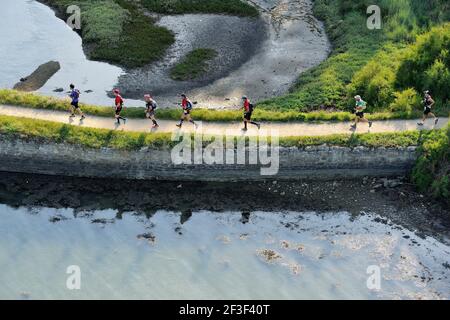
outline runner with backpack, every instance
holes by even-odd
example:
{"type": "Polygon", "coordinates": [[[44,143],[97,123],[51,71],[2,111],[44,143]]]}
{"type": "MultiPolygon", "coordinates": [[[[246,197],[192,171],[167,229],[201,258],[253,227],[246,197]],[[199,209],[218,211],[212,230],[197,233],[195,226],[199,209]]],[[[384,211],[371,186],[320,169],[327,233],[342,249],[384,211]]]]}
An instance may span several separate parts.
{"type": "Polygon", "coordinates": [[[184,121],[186,120],[194,124],[195,128],[199,127],[198,126],[191,117],[191,112],[193,108],[193,103],[189,100],[185,94],[182,94],[181,97],[182,97],[182,101],[181,106],[183,110],[183,114],[180,120],[180,123],[176,125],[177,127],[181,128],[183,124],[184,121]]]}
{"type": "Polygon", "coordinates": [[[423,126],[427,118],[431,117],[435,119],[435,125],[437,125],[439,118],[433,113],[432,112],[432,107],[434,106],[435,102],[432,97],[429,90],[428,92],[428,90],[424,92],[425,97],[423,101],[424,107],[424,111],[422,121],[418,123],[419,126],[423,126]]]}
{"type": "Polygon", "coordinates": [[[75,117],[75,112],[76,112],[80,113],[81,117],[81,120],[85,119],[85,115],[84,114],[81,110],[79,106],[79,102],[80,92],[79,90],[75,88],[74,84],[70,84],[70,88],[71,92],[70,91],[71,105],[71,113],[70,117],[72,118],[75,117]]]}
{"type": "Polygon", "coordinates": [[[152,97],[150,94],[147,94],[143,96],[146,103],[146,116],[147,118],[152,120],[153,124],[152,128],[156,128],[159,127],[155,117],[156,110],[158,106],[156,102],[152,97]]]}
{"type": "Polygon", "coordinates": [[[363,100],[362,100],[361,96],[358,95],[354,97],[356,101],[355,109],[356,115],[354,124],[352,125],[350,130],[354,130],[357,128],[357,124],[360,122],[366,122],[369,124],[369,128],[371,128],[373,123],[374,122],[372,122],[365,118],[365,114],[364,111],[365,111],[367,107],[367,103],[363,100]]]}
{"type": "Polygon", "coordinates": [[[246,131],[248,130],[247,125],[247,123],[250,123],[258,127],[259,130],[260,128],[260,124],[253,121],[251,121],[252,114],[254,110],[254,105],[250,103],[250,100],[245,96],[242,97],[243,102],[244,116],[244,128],[241,130],[246,131]]]}
{"type": "Polygon", "coordinates": [[[117,121],[117,124],[120,125],[120,120],[124,120],[123,121],[125,125],[127,119],[121,116],[121,111],[122,113],[124,101],[120,94],[120,93],[119,89],[114,89],[113,92],[115,96],[115,117],[117,121]]]}

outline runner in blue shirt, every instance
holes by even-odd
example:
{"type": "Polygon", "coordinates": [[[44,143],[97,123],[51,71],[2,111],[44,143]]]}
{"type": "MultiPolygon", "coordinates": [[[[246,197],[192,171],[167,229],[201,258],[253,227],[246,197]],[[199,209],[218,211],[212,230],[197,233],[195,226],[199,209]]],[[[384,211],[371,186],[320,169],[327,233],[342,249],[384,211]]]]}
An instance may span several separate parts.
{"type": "Polygon", "coordinates": [[[80,113],[81,117],[81,120],[85,119],[85,115],[84,114],[81,110],[79,106],[79,100],[80,92],[77,88],[76,90],[74,84],[70,84],[70,88],[71,92],[70,94],[71,102],[71,116],[69,117],[75,117],[75,112],[76,112],[80,113]]]}

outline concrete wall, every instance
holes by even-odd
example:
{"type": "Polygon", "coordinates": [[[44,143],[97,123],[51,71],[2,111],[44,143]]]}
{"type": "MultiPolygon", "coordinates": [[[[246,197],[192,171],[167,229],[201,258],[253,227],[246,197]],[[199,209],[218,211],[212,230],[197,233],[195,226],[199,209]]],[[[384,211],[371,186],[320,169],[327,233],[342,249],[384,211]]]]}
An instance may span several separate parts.
{"type": "Polygon", "coordinates": [[[406,173],[413,167],[416,157],[416,147],[400,148],[382,148],[372,149],[361,147],[356,148],[319,146],[302,149],[296,148],[278,148],[280,163],[278,175],[273,176],[261,176],[261,165],[173,165],[171,158],[171,149],[157,150],[145,148],[139,151],[121,151],[110,149],[92,149],[69,144],[43,143],[18,138],[14,139],[0,136],[0,171],[85,177],[140,179],[224,181],[248,179],[253,180],[272,179],[285,180],[305,178],[326,179],[361,176],[380,176],[401,175],[406,173]]]}

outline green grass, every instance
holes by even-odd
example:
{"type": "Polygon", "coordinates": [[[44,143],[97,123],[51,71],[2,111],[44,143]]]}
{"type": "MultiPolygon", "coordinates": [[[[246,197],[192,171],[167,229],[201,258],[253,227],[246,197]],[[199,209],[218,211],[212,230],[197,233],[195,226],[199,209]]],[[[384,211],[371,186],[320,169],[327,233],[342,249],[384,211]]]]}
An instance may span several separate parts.
{"type": "Polygon", "coordinates": [[[174,36],[169,30],[155,25],[155,21],[143,14],[132,2],[125,0],[41,0],[63,13],[69,5],[77,5],[81,8],[82,16],[81,36],[83,40],[83,45],[87,46],[88,57],[93,60],[105,61],[129,68],[140,67],[160,59],[164,56],[167,48],[175,41],[174,36]]]}
{"type": "MultiPolygon", "coordinates": [[[[275,110],[292,110],[304,112],[326,108],[347,111],[354,107],[353,95],[361,94],[369,104],[368,112],[389,112],[397,95],[408,89],[414,89],[418,94],[426,88],[434,92],[437,103],[436,110],[442,114],[447,114],[450,110],[447,91],[442,89],[448,85],[450,65],[448,52],[450,48],[448,40],[450,32],[444,23],[450,21],[450,3],[446,0],[379,0],[375,1],[365,0],[316,0],[313,5],[316,16],[325,22],[327,34],[333,45],[332,55],[318,66],[302,74],[289,94],[259,103],[260,108],[275,110]],[[366,26],[366,8],[372,4],[380,5],[382,14],[382,30],[369,30],[366,26]],[[442,52],[436,50],[440,45],[442,52]],[[419,73],[420,79],[414,76],[419,73]]],[[[420,111],[420,104],[414,104],[415,111],[420,111]]],[[[406,108],[411,106],[408,100],[406,108]]],[[[399,109],[398,102],[395,108],[399,109]]]]}
{"type": "MultiPolygon", "coordinates": [[[[354,115],[349,112],[327,112],[323,111],[311,112],[306,113],[293,111],[274,111],[257,108],[255,109],[253,119],[257,121],[284,122],[294,121],[297,122],[309,122],[332,121],[338,122],[354,120],[354,115]]],[[[22,92],[8,89],[0,89],[0,104],[18,106],[37,109],[43,109],[59,111],[69,111],[69,100],[43,96],[38,94],[22,92]]],[[[239,110],[224,110],[194,109],[192,113],[193,117],[197,120],[222,122],[235,121],[242,121],[243,112],[239,110]]],[[[367,115],[370,120],[411,119],[415,119],[421,117],[421,112],[417,111],[413,112],[381,112],[367,115]]],[[[84,113],[91,115],[105,117],[113,117],[114,112],[112,107],[98,106],[83,104],[80,105],[84,113]]],[[[181,115],[181,109],[161,109],[157,109],[157,118],[165,120],[178,120],[181,115]]],[[[123,115],[129,118],[145,118],[145,108],[141,107],[126,107],[123,112],[123,115]]]]}
{"type": "Polygon", "coordinates": [[[213,59],[217,56],[217,52],[213,49],[199,48],[201,49],[196,49],[188,53],[185,58],[171,69],[170,75],[172,79],[180,81],[193,80],[207,73],[209,69],[208,62],[213,59]]]}
{"type": "Polygon", "coordinates": [[[141,0],[142,4],[151,11],[159,13],[168,14],[202,13],[219,13],[241,16],[247,16],[254,17],[259,15],[258,9],[240,0],[141,0]]]}
{"type": "Polygon", "coordinates": [[[445,201],[450,205],[450,124],[446,129],[427,132],[422,139],[419,150],[420,156],[414,169],[412,175],[412,179],[421,191],[445,201]]]}
{"type": "MultiPolygon", "coordinates": [[[[44,142],[49,141],[53,142],[74,144],[92,148],[101,148],[105,147],[123,150],[138,150],[143,147],[160,148],[168,148],[173,146],[178,143],[171,140],[171,133],[147,133],[129,132],[101,129],[87,128],[55,122],[16,117],[8,116],[2,116],[0,119],[0,135],[7,137],[19,137],[23,139],[33,139],[44,142]]],[[[295,137],[284,137],[280,138],[280,146],[289,147],[297,147],[301,148],[309,146],[316,146],[326,144],[330,146],[341,146],[354,147],[358,146],[377,147],[404,147],[418,145],[421,133],[417,131],[410,132],[371,134],[345,134],[316,137],[309,137],[305,136],[295,137]]]]}

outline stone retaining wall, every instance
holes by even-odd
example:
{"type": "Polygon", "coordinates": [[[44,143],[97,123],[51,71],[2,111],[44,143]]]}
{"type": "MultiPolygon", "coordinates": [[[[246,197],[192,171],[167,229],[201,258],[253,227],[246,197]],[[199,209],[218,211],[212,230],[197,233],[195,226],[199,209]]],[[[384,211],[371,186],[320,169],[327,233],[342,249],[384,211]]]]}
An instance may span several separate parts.
{"type": "Polygon", "coordinates": [[[170,149],[156,149],[144,148],[138,151],[124,151],[112,149],[92,149],[75,145],[54,143],[42,143],[34,141],[29,141],[18,138],[0,137],[0,171],[41,174],[83,177],[138,179],[151,180],[189,180],[212,181],[255,180],[271,179],[286,180],[293,180],[306,178],[319,179],[330,179],[346,177],[371,176],[389,176],[402,175],[409,172],[413,166],[417,157],[416,152],[416,147],[398,148],[378,148],[374,149],[362,147],[351,148],[322,146],[301,148],[279,148],[279,172],[273,176],[267,176],[261,175],[261,165],[249,165],[227,164],[173,165],[170,149]]]}

